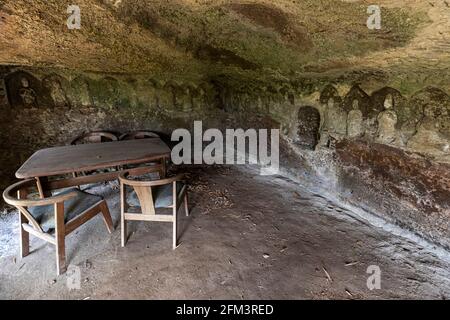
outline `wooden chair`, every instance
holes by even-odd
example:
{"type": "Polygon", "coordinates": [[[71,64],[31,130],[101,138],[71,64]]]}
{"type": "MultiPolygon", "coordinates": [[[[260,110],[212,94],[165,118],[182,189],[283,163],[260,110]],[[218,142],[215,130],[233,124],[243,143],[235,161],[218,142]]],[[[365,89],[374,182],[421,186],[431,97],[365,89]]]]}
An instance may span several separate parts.
{"type": "MultiPolygon", "coordinates": [[[[159,138],[159,135],[153,132],[149,131],[136,131],[132,132],[128,132],[123,134],[119,137],[119,140],[131,140],[140,139],[155,138],[159,138]]],[[[138,167],[135,165],[129,165],[127,166],[123,166],[122,169],[128,169],[138,167]]],[[[158,163],[152,162],[153,163],[149,163],[146,165],[158,165],[158,163]]],[[[164,167],[167,164],[163,163],[164,167]]]]}
{"type": "Polygon", "coordinates": [[[149,131],[136,131],[132,132],[128,132],[123,134],[119,137],[119,140],[132,140],[136,139],[155,138],[159,138],[159,135],[153,132],[149,131]]]}
{"type": "MultiPolygon", "coordinates": [[[[70,144],[73,145],[89,143],[97,143],[106,142],[117,141],[118,139],[116,135],[110,132],[102,131],[92,131],[94,132],[90,132],[84,133],[71,141],[70,144]]],[[[78,174],[78,173],[73,171],[72,176],[77,178],[78,174]]],[[[81,175],[85,175],[90,173],[89,172],[81,172],[81,175]]],[[[80,185],[78,188],[81,189],[80,185]]],[[[115,169],[118,170],[118,168],[115,169]]]]}
{"type": "Polygon", "coordinates": [[[125,171],[119,175],[120,185],[121,209],[121,244],[124,248],[127,238],[127,220],[142,221],[172,222],[173,226],[173,249],[177,248],[177,212],[180,206],[184,202],[185,215],[189,217],[187,187],[182,181],[183,175],[178,175],[174,177],[150,181],[142,181],[134,180],[127,178],[129,173],[125,171]],[[172,214],[159,214],[156,209],[162,209],[167,208],[172,209],[172,214]],[[129,197],[127,197],[127,186],[133,187],[133,191],[129,197]]]}
{"type": "Polygon", "coordinates": [[[113,225],[109,210],[106,202],[102,197],[84,192],[74,188],[67,189],[50,197],[39,199],[29,199],[30,191],[37,186],[34,179],[28,179],[12,185],[3,192],[3,197],[6,203],[14,206],[19,210],[20,244],[21,257],[26,257],[29,253],[29,233],[56,246],[56,256],[57,274],[60,275],[66,271],[65,248],[65,237],[80,226],[98,214],[101,213],[109,233],[113,232],[113,225]]]}
{"type": "Polygon", "coordinates": [[[70,143],[72,145],[87,143],[96,143],[113,141],[117,141],[118,139],[116,135],[110,132],[98,131],[94,131],[92,132],[88,132],[81,135],[72,140],[70,143]]]}

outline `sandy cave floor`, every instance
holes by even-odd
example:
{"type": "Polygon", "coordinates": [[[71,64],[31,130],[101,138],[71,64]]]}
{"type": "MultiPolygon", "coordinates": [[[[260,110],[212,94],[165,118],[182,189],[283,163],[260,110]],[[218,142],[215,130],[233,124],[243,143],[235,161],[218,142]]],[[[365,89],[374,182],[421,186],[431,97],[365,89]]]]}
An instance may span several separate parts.
{"type": "Polygon", "coordinates": [[[171,223],[131,222],[129,242],[125,248],[120,248],[119,209],[118,191],[112,183],[90,187],[88,191],[106,196],[116,228],[113,234],[108,234],[101,218],[97,216],[68,237],[66,247],[69,271],[61,276],[56,276],[55,255],[54,247],[31,236],[31,254],[22,260],[18,256],[18,230],[16,213],[0,216],[0,299],[279,299],[338,299],[405,298],[450,299],[450,263],[413,241],[393,235],[351,217],[348,210],[280,176],[259,176],[256,171],[245,168],[194,167],[189,170],[192,182],[190,195],[191,217],[185,217],[180,209],[180,245],[175,251],[171,249],[171,223]],[[367,269],[371,265],[378,265],[381,270],[381,289],[371,291],[366,287],[367,269]],[[80,289],[68,289],[74,278],[74,270],[80,271],[80,289]]]}

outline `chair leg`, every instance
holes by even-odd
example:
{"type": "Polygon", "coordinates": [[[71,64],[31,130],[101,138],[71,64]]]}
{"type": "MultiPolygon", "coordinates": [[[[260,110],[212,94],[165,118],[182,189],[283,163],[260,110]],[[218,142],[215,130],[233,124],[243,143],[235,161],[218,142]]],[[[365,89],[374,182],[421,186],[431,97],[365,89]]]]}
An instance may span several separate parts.
{"type": "Polygon", "coordinates": [[[20,246],[21,258],[26,257],[29,253],[29,233],[23,229],[22,224],[24,223],[28,223],[28,221],[24,215],[20,212],[19,213],[19,218],[20,238],[20,246]]]}
{"type": "Polygon", "coordinates": [[[127,221],[125,220],[125,216],[123,212],[122,211],[121,218],[121,246],[124,247],[125,247],[127,238],[127,221]]]}
{"type": "Polygon", "coordinates": [[[121,247],[125,247],[126,243],[127,233],[127,222],[125,219],[125,209],[127,205],[126,204],[126,188],[124,184],[119,180],[120,190],[120,200],[121,208],[120,213],[121,213],[120,217],[121,233],[121,247]]]}
{"type": "MultiPolygon", "coordinates": [[[[73,172],[72,174],[73,178],[76,178],[77,176],[76,172],[73,172]]],[[[81,189],[81,188],[79,185],[75,187],[78,188],[80,191],[81,189]]]]}
{"type": "Polygon", "coordinates": [[[103,219],[105,223],[109,233],[112,233],[114,229],[113,223],[112,220],[109,209],[105,200],[104,199],[100,205],[100,209],[102,214],[103,219]]]}
{"type": "Polygon", "coordinates": [[[175,250],[177,246],[177,207],[175,203],[173,210],[173,250],[175,250]]]}
{"type": "Polygon", "coordinates": [[[57,272],[58,276],[66,272],[65,248],[65,232],[64,209],[64,202],[55,204],[55,228],[56,248],[56,252],[57,272]]]}
{"type": "Polygon", "coordinates": [[[162,165],[161,169],[160,178],[163,179],[165,178],[167,173],[166,160],[167,159],[163,158],[161,160],[161,167],[162,165]]]}
{"type": "Polygon", "coordinates": [[[186,191],[184,198],[184,204],[185,212],[186,216],[189,216],[188,200],[188,196],[186,191]]]}

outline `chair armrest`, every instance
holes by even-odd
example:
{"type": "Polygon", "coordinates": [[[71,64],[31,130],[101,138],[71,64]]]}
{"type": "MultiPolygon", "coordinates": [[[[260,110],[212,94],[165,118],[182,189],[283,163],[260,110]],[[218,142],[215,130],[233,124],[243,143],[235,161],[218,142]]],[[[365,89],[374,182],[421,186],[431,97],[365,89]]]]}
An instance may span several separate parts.
{"type": "Polygon", "coordinates": [[[134,186],[149,187],[170,184],[176,181],[180,181],[184,179],[184,174],[180,174],[173,177],[150,181],[139,181],[128,179],[129,172],[125,171],[120,174],[119,177],[120,182],[126,185],[134,186]]]}
{"type": "Polygon", "coordinates": [[[25,188],[29,186],[33,183],[35,183],[35,179],[29,179],[27,180],[21,181],[14,184],[5,189],[3,193],[3,197],[6,203],[15,206],[27,207],[42,206],[63,202],[67,200],[76,196],[78,194],[74,191],[63,195],[57,195],[41,199],[17,199],[17,197],[12,194],[21,189],[25,188]]]}

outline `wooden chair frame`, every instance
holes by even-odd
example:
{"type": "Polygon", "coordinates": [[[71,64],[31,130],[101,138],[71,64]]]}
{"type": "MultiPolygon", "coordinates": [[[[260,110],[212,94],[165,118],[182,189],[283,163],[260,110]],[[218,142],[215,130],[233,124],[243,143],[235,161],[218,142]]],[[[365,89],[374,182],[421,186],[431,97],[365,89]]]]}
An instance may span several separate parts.
{"type": "Polygon", "coordinates": [[[118,139],[116,135],[110,132],[104,131],[93,131],[91,132],[87,132],[77,137],[70,142],[71,145],[75,145],[80,141],[87,140],[88,143],[100,143],[102,138],[103,137],[110,140],[111,141],[117,141],[118,139]]]}
{"type": "Polygon", "coordinates": [[[68,200],[76,196],[76,192],[72,192],[62,195],[57,195],[46,198],[38,199],[26,199],[29,193],[28,189],[37,185],[35,179],[28,179],[14,184],[7,188],[3,193],[3,197],[5,202],[16,207],[19,211],[20,245],[20,252],[22,258],[29,254],[29,233],[56,246],[56,257],[57,275],[63,274],[66,270],[65,245],[65,237],[80,226],[98,214],[101,213],[109,233],[113,232],[113,225],[111,216],[107,204],[105,200],[101,200],[80,214],[69,221],[65,223],[64,210],[64,201],[68,200]],[[55,231],[54,236],[45,232],[27,209],[29,207],[44,206],[53,204],[55,217],[55,231]],[[12,196],[17,192],[17,197],[12,196]]]}
{"type": "MultiPolygon", "coordinates": [[[[123,134],[119,136],[119,141],[128,140],[142,139],[155,138],[161,138],[158,134],[151,131],[144,130],[140,130],[138,131],[134,131],[123,133],[123,134]]],[[[128,166],[123,166],[121,169],[127,170],[136,167],[136,165],[126,165],[128,166]]],[[[155,163],[148,163],[148,165],[155,165],[155,163]]],[[[164,158],[162,161],[166,162],[165,161],[164,158]]],[[[162,178],[165,175],[161,175],[162,178]]]]}
{"type": "Polygon", "coordinates": [[[131,140],[135,139],[152,138],[159,138],[159,135],[151,131],[142,130],[140,131],[136,131],[124,133],[125,134],[120,135],[119,140],[131,140]]]}
{"type": "Polygon", "coordinates": [[[176,249],[177,245],[177,213],[180,206],[184,201],[185,215],[189,216],[187,188],[185,184],[179,194],[177,194],[176,182],[183,179],[183,175],[178,175],[174,177],[167,178],[154,181],[139,181],[127,179],[129,172],[125,171],[119,175],[120,185],[121,215],[121,244],[123,248],[127,240],[127,220],[138,221],[147,221],[172,222],[173,226],[173,249],[176,249]],[[172,215],[168,214],[156,214],[156,209],[154,206],[153,197],[151,187],[162,186],[163,185],[172,184],[172,188],[173,196],[172,205],[165,208],[172,208],[172,215]],[[126,186],[131,186],[135,191],[141,206],[141,213],[134,213],[126,212],[129,208],[126,198],[126,186]]]}
{"type": "MultiPolygon", "coordinates": [[[[81,141],[86,140],[87,143],[101,143],[102,137],[103,137],[110,140],[111,141],[118,141],[118,137],[114,134],[110,132],[104,131],[94,131],[90,132],[86,132],[72,140],[69,145],[74,145],[78,144],[77,142],[81,141]]],[[[72,176],[75,178],[79,176],[79,173],[73,171],[72,176]]],[[[83,176],[87,174],[86,172],[81,172],[82,177],[83,176]]],[[[80,190],[81,190],[81,186],[77,186],[80,190]]],[[[114,168],[115,170],[119,170],[119,168],[114,168]]]]}

